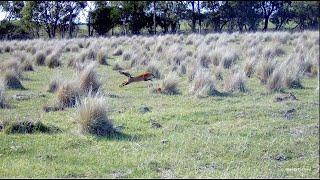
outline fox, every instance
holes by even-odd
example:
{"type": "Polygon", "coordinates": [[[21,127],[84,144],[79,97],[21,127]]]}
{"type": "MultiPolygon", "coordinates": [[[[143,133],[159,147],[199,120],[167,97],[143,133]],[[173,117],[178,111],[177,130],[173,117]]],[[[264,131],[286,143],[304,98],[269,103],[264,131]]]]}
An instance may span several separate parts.
{"type": "Polygon", "coordinates": [[[142,73],[137,76],[133,76],[129,73],[127,72],[119,71],[119,73],[128,77],[128,80],[124,81],[119,87],[122,87],[134,82],[145,81],[152,81],[153,77],[154,79],[155,77],[152,73],[148,72],[146,72],[142,73]]]}

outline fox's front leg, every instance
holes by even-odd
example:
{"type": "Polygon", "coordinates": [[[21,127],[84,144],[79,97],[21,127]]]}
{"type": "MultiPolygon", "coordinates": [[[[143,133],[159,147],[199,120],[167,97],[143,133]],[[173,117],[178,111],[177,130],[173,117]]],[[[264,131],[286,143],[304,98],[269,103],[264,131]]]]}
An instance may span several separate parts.
{"type": "Polygon", "coordinates": [[[127,81],[123,82],[119,87],[122,87],[129,84],[129,82],[127,81]]]}

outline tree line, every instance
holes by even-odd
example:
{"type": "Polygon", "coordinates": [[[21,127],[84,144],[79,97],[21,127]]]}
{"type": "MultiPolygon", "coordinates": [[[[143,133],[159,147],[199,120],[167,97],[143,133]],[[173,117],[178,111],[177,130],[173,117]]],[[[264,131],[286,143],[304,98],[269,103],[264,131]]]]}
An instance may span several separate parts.
{"type": "Polygon", "coordinates": [[[0,28],[0,38],[40,38],[40,32],[45,32],[48,38],[54,38],[58,36],[62,38],[74,38],[79,30],[78,25],[79,14],[83,12],[87,14],[85,18],[86,22],[87,36],[104,36],[109,34],[113,35],[115,30],[124,35],[146,33],[151,35],[155,34],[178,33],[182,31],[186,31],[195,33],[233,31],[245,32],[289,29],[293,30],[319,29],[319,2],[315,1],[193,1],[157,1],[152,1],[43,1],[0,1],[0,11],[7,13],[5,19],[1,21],[0,28]]]}

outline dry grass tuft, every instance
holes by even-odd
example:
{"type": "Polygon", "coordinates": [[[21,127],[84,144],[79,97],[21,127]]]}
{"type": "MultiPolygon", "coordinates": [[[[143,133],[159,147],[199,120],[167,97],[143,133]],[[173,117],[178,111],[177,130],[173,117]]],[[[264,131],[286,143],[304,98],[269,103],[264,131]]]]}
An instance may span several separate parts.
{"type": "Polygon", "coordinates": [[[268,80],[269,76],[270,77],[274,70],[276,65],[275,63],[271,61],[266,61],[264,60],[260,62],[257,68],[256,72],[257,72],[256,74],[258,78],[258,80],[259,78],[262,84],[266,84],[268,80]]]}
{"type": "Polygon", "coordinates": [[[10,89],[24,89],[24,88],[20,81],[18,75],[13,71],[9,70],[5,72],[3,78],[3,82],[4,86],[10,89]]]}
{"type": "Polygon", "coordinates": [[[100,49],[97,54],[97,60],[99,64],[104,65],[108,65],[107,60],[106,50],[102,49],[100,49]]]}
{"type": "Polygon", "coordinates": [[[76,105],[76,101],[79,100],[80,96],[80,89],[78,85],[78,82],[65,82],[58,88],[57,95],[58,103],[60,107],[73,107],[76,105]]]}
{"type": "Polygon", "coordinates": [[[77,120],[79,127],[81,133],[85,134],[89,133],[98,136],[103,136],[112,135],[115,131],[113,127],[113,123],[107,116],[106,102],[104,98],[95,96],[93,98],[91,95],[81,100],[81,102],[77,107],[78,111],[78,115],[77,120]]]}
{"type": "Polygon", "coordinates": [[[7,106],[7,104],[5,94],[5,89],[1,84],[0,86],[0,108],[6,108],[7,106]]]}
{"type": "Polygon", "coordinates": [[[229,76],[230,77],[226,79],[224,83],[224,90],[228,92],[246,92],[247,90],[246,85],[245,87],[246,80],[245,76],[246,77],[244,73],[238,72],[239,73],[235,73],[229,76]]]}
{"type": "Polygon", "coordinates": [[[36,62],[35,60],[36,65],[41,66],[45,65],[45,63],[46,55],[44,53],[40,52],[39,52],[35,55],[36,57],[36,62]]]}
{"type": "Polygon", "coordinates": [[[46,64],[49,68],[53,68],[61,66],[62,64],[60,60],[60,54],[58,53],[54,53],[50,55],[46,58],[46,64]]]}
{"type": "Polygon", "coordinates": [[[89,64],[80,74],[79,81],[80,87],[83,93],[88,93],[91,91],[94,93],[96,93],[99,89],[101,85],[97,71],[95,69],[95,64],[89,64]]]}
{"type": "Polygon", "coordinates": [[[156,93],[160,93],[169,95],[173,95],[180,94],[179,87],[178,89],[179,81],[178,76],[174,73],[170,72],[163,80],[161,80],[159,84],[155,86],[152,86],[152,87],[151,91],[156,93]]]}
{"type": "Polygon", "coordinates": [[[213,96],[218,94],[218,92],[215,87],[214,81],[209,71],[202,69],[198,69],[196,73],[193,81],[190,87],[190,91],[189,89],[190,94],[195,95],[198,97],[202,97],[213,96]]]}

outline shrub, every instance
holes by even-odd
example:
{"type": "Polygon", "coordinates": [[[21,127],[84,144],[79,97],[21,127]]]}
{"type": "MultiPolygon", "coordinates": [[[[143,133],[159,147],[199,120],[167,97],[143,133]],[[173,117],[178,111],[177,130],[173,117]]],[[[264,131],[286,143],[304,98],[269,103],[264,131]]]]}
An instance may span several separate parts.
{"type": "Polygon", "coordinates": [[[82,99],[80,104],[77,106],[78,112],[78,119],[77,119],[79,126],[80,132],[85,134],[88,133],[99,136],[104,136],[113,134],[115,131],[113,127],[113,123],[107,116],[106,103],[104,98],[95,96],[95,97],[90,96],[83,99],[82,99]]]}

